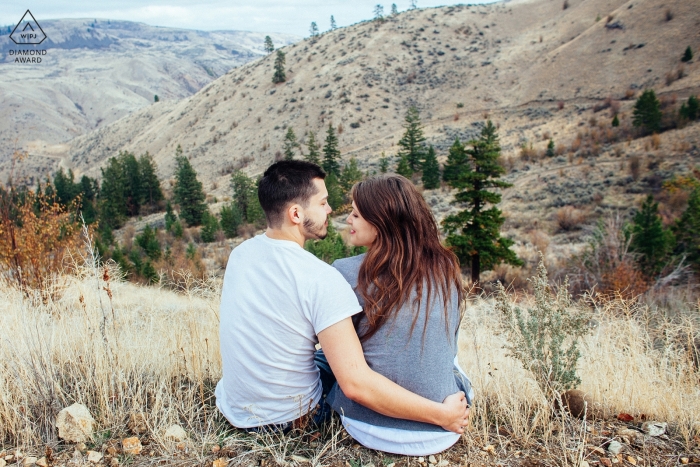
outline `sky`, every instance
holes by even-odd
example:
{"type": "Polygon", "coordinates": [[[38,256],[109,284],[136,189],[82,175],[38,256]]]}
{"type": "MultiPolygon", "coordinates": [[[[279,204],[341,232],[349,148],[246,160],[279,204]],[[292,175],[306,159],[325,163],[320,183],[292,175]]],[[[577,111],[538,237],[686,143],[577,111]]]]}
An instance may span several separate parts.
{"type": "MultiPolygon", "coordinates": [[[[150,25],[205,30],[237,30],[284,33],[308,37],[311,22],[315,20],[321,32],[330,28],[330,16],[334,15],[338,28],[364,20],[373,18],[373,11],[378,0],[333,0],[323,1],[301,0],[209,0],[198,2],[190,0],[121,0],[117,1],[83,0],[33,0],[29,1],[3,0],[0,5],[0,26],[16,25],[28,8],[40,24],[42,19],[81,18],[126,20],[146,23],[150,25]]],[[[463,2],[444,0],[416,0],[418,8],[457,4],[463,2]]],[[[394,0],[400,12],[410,8],[410,0],[394,0]]],[[[383,3],[384,13],[390,14],[391,3],[383,3]]],[[[485,0],[466,0],[470,3],[485,3],[485,0]]]]}

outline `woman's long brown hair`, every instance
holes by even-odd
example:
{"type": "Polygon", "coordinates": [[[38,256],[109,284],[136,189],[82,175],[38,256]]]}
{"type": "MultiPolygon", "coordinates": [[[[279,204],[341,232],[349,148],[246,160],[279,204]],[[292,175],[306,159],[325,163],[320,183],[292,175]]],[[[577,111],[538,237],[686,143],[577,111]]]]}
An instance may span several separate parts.
{"type": "MultiPolygon", "coordinates": [[[[431,306],[433,294],[438,293],[442,300],[446,329],[449,322],[449,307],[452,287],[456,288],[458,304],[462,303],[464,292],[458,260],[454,253],[441,244],[439,230],[435,219],[425,200],[410,181],[399,175],[385,175],[358,182],[352,189],[352,198],[360,215],[377,230],[377,237],[369,249],[359,271],[357,293],[364,299],[367,324],[360,337],[363,342],[376,333],[409,299],[415,293],[411,307],[414,311],[410,333],[414,331],[418,317],[424,290],[426,288],[426,306],[431,306]]],[[[429,313],[426,313],[426,321],[423,333],[424,337],[429,313]]]]}

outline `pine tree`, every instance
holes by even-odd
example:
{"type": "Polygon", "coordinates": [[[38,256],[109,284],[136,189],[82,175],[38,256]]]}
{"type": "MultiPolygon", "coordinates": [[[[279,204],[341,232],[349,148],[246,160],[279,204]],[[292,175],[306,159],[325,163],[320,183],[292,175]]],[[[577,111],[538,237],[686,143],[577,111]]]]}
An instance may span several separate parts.
{"type": "Polygon", "coordinates": [[[340,176],[340,152],[338,148],[338,140],[335,134],[335,131],[331,123],[329,125],[326,134],[325,143],[323,149],[324,159],[323,157],[322,168],[329,176],[332,172],[338,179],[340,176]]]}
{"type": "Polygon", "coordinates": [[[639,255],[637,262],[642,273],[651,278],[658,274],[661,270],[665,260],[673,245],[672,233],[663,227],[661,219],[658,213],[658,203],[654,202],[653,196],[649,194],[639,211],[635,214],[631,231],[632,235],[630,249],[639,255]]]}
{"type": "Polygon", "coordinates": [[[337,27],[337,25],[333,15],[331,15],[330,20],[330,26],[331,30],[335,30],[337,27]]]}
{"type": "Polygon", "coordinates": [[[179,219],[173,224],[173,236],[178,239],[182,238],[184,234],[184,229],[179,219]]]}
{"type": "Polygon", "coordinates": [[[433,146],[431,145],[428,150],[423,166],[422,181],[425,189],[435,189],[440,187],[440,171],[438,161],[433,146]]]}
{"type": "Polygon", "coordinates": [[[338,178],[335,173],[330,172],[325,179],[325,183],[328,194],[328,198],[327,200],[332,209],[336,210],[343,206],[344,202],[344,196],[343,191],[338,178]]]}
{"type": "Polygon", "coordinates": [[[388,172],[389,166],[389,158],[385,156],[385,152],[382,152],[382,154],[379,160],[379,167],[380,173],[384,174],[388,172]]]}
{"type": "Polygon", "coordinates": [[[616,114],[613,118],[612,123],[612,127],[619,127],[620,122],[619,121],[618,115],[616,114]]]}
{"type": "Polygon", "coordinates": [[[546,156],[550,158],[554,157],[555,155],[555,147],[554,143],[552,139],[550,139],[548,145],[547,144],[546,156]]]}
{"type": "Polygon", "coordinates": [[[391,6],[391,15],[394,16],[398,15],[398,9],[396,4],[394,2],[391,6]]]}
{"type": "Polygon", "coordinates": [[[294,150],[298,145],[295,133],[290,125],[287,130],[284,140],[283,147],[283,151],[286,160],[294,160],[294,150]]]}
{"type": "Polygon", "coordinates": [[[243,216],[238,205],[232,202],[228,205],[223,206],[220,212],[220,224],[226,238],[232,238],[236,236],[239,228],[243,223],[243,216]]]}
{"type": "Polygon", "coordinates": [[[396,173],[405,177],[410,180],[413,174],[413,172],[410,167],[406,157],[398,156],[398,162],[397,166],[395,170],[396,173]]]}
{"type": "Polygon", "coordinates": [[[693,57],[693,53],[691,47],[692,46],[688,46],[685,51],[681,59],[683,62],[687,62],[691,61],[693,57]]]}
{"type": "Polygon", "coordinates": [[[200,225],[202,221],[202,217],[207,210],[202,184],[198,179],[195,171],[186,157],[182,153],[182,148],[178,145],[176,152],[176,170],[175,174],[176,182],[173,191],[175,201],[179,206],[180,218],[184,220],[190,226],[195,226],[200,225]]]}
{"type": "Polygon", "coordinates": [[[161,246],[156,236],[156,231],[147,224],[142,233],[136,236],[135,241],[137,245],[141,247],[149,258],[153,260],[158,260],[161,256],[162,253],[161,246]]]}
{"type": "Polygon", "coordinates": [[[319,35],[319,30],[317,25],[316,22],[312,22],[310,26],[310,38],[312,43],[315,42],[319,35]]]}
{"type": "Polygon", "coordinates": [[[243,172],[239,170],[233,172],[231,179],[231,186],[233,193],[233,203],[237,206],[244,220],[248,221],[247,216],[248,208],[251,203],[251,196],[257,197],[257,191],[254,192],[255,184],[254,180],[249,177],[243,172]]]}
{"type": "Polygon", "coordinates": [[[274,64],[274,74],[272,80],[273,83],[277,84],[286,81],[285,65],[285,53],[281,50],[278,49],[274,64]]]}
{"type": "Polygon", "coordinates": [[[381,4],[377,4],[374,8],[373,12],[374,14],[374,20],[381,21],[385,20],[384,19],[384,9],[382,5],[381,4]]]}
{"type": "Polygon", "coordinates": [[[142,268],[142,274],[149,284],[154,284],[159,282],[159,275],[150,261],[146,261],[142,268]]]}
{"type": "Polygon", "coordinates": [[[246,214],[247,222],[256,226],[257,227],[264,227],[266,220],[264,212],[260,204],[258,194],[257,195],[259,179],[251,186],[248,196],[248,204],[246,214]]]}
{"type": "Polygon", "coordinates": [[[692,121],[698,118],[698,115],[700,115],[700,105],[699,101],[697,97],[692,94],[688,99],[686,103],[682,104],[679,112],[681,117],[687,120],[692,121]]]}
{"type": "Polygon", "coordinates": [[[643,92],[643,93],[637,100],[634,107],[633,116],[633,125],[636,127],[640,127],[644,132],[649,133],[660,131],[661,125],[662,114],[659,101],[656,96],[654,91],[650,89],[643,92]]]}
{"type": "Polygon", "coordinates": [[[155,103],[159,102],[159,97],[156,93],[156,95],[154,95],[154,102],[157,102],[155,103]]]}
{"type": "Polygon", "coordinates": [[[316,140],[316,135],[310,131],[308,139],[307,146],[309,152],[304,157],[306,161],[313,163],[320,166],[321,162],[319,150],[320,149],[316,140]]]}
{"type": "Polygon", "coordinates": [[[264,41],[264,48],[265,52],[269,54],[270,53],[274,51],[274,45],[272,40],[270,36],[266,35],[264,41]]]}
{"type": "Polygon", "coordinates": [[[70,168],[67,175],[63,170],[63,168],[59,168],[59,170],[54,176],[53,187],[54,185],[54,191],[57,201],[66,207],[74,198],[80,194],[80,185],[77,185],[74,181],[74,174],[70,168]]]}
{"type": "Polygon", "coordinates": [[[700,187],[696,187],[691,194],[688,200],[688,206],[676,223],[674,227],[675,236],[680,253],[686,256],[687,260],[693,265],[697,272],[700,272],[700,187]]]}
{"type": "Polygon", "coordinates": [[[404,125],[405,133],[398,143],[401,148],[398,154],[401,157],[405,158],[411,171],[415,172],[420,170],[425,151],[423,143],[425,140],[418,109],[412,105],[407,112],[404,125]]]}
{"type": "Polygon", "coordinates": [[[126,197],[125,190],[124,175],[121,166],[115,157],[111,157],[105,167],[101,168],[102,182],[99,198],[100,217],[102,225],[108,226],[113,229],[119,228],[127,218],[126,197]]]}
{"type": "Polygon", "coordinates": [[[128,216],[136,216],[140,213],[142,192],[142,182],[139,164],[134,154],[127,151],[121,151],[118,157],[123,173],[124,187],[126,199],[126,207],[128,216]]]}
{"type": "Polygon", "coordinates": [[[169,232],[173,226],[177,219],[171,205],[170,201],[168,201],[166,205],[165,224],[165,229],[169,232]]]}
{"type": "Polygon", "coordinates": [[[152,206],[164,199],[163,193],[160,186],[160,182],[156,173],[157,169],[152,156],[147,151],[145,154],[141,155],[138,161],[140,180],[140,205],[148,204],[152,206]]]}
{"type": "Polygon", "coordinates": [[[456,181],[464,170],[469,170],[469,162],[465,147],[457,137],[449,150],[446,164],[444,165],[442,178],[445,183],[451,184],[456,181]]]}
{"type": "Polygon", "coordinates": [[[341,174],[340,180],[340,184],[345,196],[350,191],[353,185],[363,179],[363,175],[361,171],[358,166],[357,161],[353,156],[348,163],[349,164],[345,164],[341,174]]]}
{"type": "Polygon", "coordinates": [[[466,208],[460,212],[447,217],[442,223],[448,234],[446,241],[447,245],[452,248],[464,266],[471,264],[471,279],[474,284],[478,284],[481,271],[490,269],[502,262],[516,266],[524,264],[510,248],[513,244],[512,240],[500,236],[499,230],[504,221],[501,211],[494,206],[501,201],[501,194],[488,190],[507,188],[512,184],[498,180],[506,171],[498,162],[500,147],[495,127],[490,120],[482,130],[480,138],[469,142],[472,148],[466,150],[470,164],[464,166],[457,179],[450,182],[451,186],[459,190],[455,197],[455,202],[466,208]],[[485,209],[490,204],[491,208],[485,209]]]}
{"type": "Polygon", "coordinates": [[[202,225],[200,234],[202,241],[206,243],[210,243],[214,241],[216,236],[216,233],[219,229],[219,223],[216,217],[207,210],[203,213],[202,218],[202,225]]]}

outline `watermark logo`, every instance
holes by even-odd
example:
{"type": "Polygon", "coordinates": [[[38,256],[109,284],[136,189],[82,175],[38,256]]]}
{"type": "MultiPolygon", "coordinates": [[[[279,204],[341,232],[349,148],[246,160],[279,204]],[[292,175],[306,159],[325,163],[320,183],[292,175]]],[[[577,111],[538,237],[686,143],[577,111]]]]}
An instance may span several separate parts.
{"type": "Polygon", "coordinates": [[[30,11],[28,9],[10,35],[11,40],[18,45],[37,45],[42,43],[46,39],[46,35],[30,11]]]}

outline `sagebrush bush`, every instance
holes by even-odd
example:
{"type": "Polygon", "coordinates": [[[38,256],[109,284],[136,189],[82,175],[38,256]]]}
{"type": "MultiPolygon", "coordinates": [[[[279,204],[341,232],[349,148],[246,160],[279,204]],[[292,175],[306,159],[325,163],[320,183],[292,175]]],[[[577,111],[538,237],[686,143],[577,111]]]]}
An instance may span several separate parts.
{"type": "Polygon", "coordinates": [[[503,285],[499,282],[496,300],[496,309],[501,315],[501,325],[507,336],[509,355],[520,361],[524,368],[530,371],[543,392],[547,395],[553,393],[558,394],[565,390],[577,387],[581,382],[575,369],[581,354],[578,347],[580,339],[589,332],[588,315],[584,310],[574,305],[568,290],[568,277],[554,295],[551,289],[546,269],[541,258],[536,275],[529,279],[534,289],[535,306],[525,311],[519,307],[513,305],[503,285]]]}

